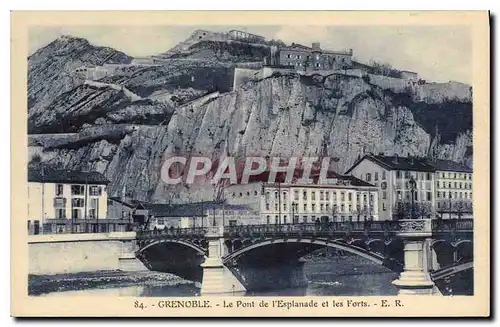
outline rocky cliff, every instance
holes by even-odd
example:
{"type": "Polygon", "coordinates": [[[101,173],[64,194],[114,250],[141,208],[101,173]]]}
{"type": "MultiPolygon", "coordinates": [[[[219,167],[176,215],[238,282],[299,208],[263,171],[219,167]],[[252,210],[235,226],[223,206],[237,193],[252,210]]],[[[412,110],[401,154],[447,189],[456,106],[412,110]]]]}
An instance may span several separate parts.
{"type": "Polygon", "coordinates": [[[432,90],[432,101],[423,101],[420,93],[409,91],[394,92],[372,83],[368,79],[338,74],[326,76],[275,76],[249,83],[233,91],[226,87],[231,79],[231,65],[206,61],[181,61],[175,59],[159,67],[139,68],[132,74],[107,77],[100,82],[105,85],[79,85],[64,94],[51,96],[54,100],[47,105],[45,100],[49,95],[37,98],[36,109],[28,122],[35,132],[67,134],[30,135],[31,160],[49,165],[82,170],[96,170],[104,173],[110,180],[109,194],[120,195],[123,191],[137,199],[163,201],[183,201],[210,198],[213,194],[212,187],[194,186],[167,186],[160,180],[160,169],[165,158],[173,154],[202,155],[217,159],[227,141],[230,154],[236,156],[317,156],[319,152],[338,159],[337,168],[342,173],[360,156],[367,152],[419,156],[431,155],[470,163],[472,152],[472,105],[467,95],[451,100],[447,95],[440,97],[432,90]],[[128,91],[117,89],[111,85],[120,85],[128,91]],[[140,98],[130,97],[129,91],[140,98]]]}

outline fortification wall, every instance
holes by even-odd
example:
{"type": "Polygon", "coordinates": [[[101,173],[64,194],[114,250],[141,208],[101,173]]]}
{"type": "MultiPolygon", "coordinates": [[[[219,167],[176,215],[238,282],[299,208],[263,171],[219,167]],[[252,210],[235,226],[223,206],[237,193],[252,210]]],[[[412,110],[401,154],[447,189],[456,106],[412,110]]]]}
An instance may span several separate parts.
{"type": "Polygon", "coordinates": [[[251,69],[239,68],[235,68],[234,72],[233,85],[233,89],[234,89],[238,88],[252,80],[257,80],[262,78],[262,70],[251,69]]]}
{"type": "Polygon", "coordinates": [[[413,85],[412,81],[407,80],[403,79],[380,75],[368,74],[370,80],[370,84],[378,86],[384,89],[388,89],[396,93],[401,93],[406,91],[408,87],[414,86],[413,85]]]}

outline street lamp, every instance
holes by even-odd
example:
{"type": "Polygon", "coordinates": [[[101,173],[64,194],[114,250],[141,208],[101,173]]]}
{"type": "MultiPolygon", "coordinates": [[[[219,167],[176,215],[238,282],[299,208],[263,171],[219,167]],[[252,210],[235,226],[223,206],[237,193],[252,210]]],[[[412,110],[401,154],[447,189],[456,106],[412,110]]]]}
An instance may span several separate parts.
{"type": "Polygon", "coordinates": [[[412,200],[411,215],[411,219],[415,219],[415,198],[416,182],[413,177],[412,175],[409,182],[410,185],[412,200]]]}
{"type": "Polygon", "coordinates": [[[294,224],[296,223],[295,218],[295,202],[292,202],[292,223],[294,224]]]}

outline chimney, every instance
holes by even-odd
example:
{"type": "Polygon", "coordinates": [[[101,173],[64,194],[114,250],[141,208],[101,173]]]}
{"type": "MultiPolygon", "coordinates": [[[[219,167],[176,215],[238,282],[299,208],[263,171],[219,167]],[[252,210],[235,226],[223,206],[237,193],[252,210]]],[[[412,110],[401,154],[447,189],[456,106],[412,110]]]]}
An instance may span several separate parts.
{"type": "Polygon", "coordinates": [[[394,163],[396,163],[397,165],[398,161],[398,156],[399,155],[395,154],[394,159],[394,163]]]}
{"type": "Polygon", "coordinates": [[[319,42],[313,42],[312,45],[312,51],[321,51],[320,44],[319,42]]]}

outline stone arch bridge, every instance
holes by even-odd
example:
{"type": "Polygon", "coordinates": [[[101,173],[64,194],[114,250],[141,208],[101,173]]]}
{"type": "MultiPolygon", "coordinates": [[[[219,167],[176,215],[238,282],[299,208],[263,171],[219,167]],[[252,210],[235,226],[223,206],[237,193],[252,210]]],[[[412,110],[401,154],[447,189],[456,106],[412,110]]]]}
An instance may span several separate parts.
{"type": "Polygon", "coordinates": [[[393,282],[399,289],[401,294],[430,294],[439,293],[437,285],[445,289],[454,275],[473,268],[473,219],[375,221],[353,222],[334,222],[327,225],[305,224],[254,225],[175,229],[166,229],[159,231],[138,231],[136,257],[151,270],[170,272],[185,278],[203,283],[201,293],[205,294],[304,286],[307,282],[303,269],[304,261],[302,257],[320,248],[329,247],[358,255],[399,273],[399,278],[393,282]]]}

